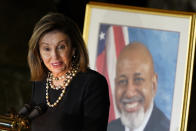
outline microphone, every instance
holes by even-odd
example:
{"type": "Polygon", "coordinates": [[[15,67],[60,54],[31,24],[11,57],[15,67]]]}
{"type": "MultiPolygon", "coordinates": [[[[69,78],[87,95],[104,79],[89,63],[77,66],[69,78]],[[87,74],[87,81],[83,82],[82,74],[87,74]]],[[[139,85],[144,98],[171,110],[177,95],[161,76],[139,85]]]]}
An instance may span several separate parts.
{"type": "Polygon", "coordinates": [[[43,114],[47,109],[47,105],[45,104],[40,104],[36,106],[34,106],[31,104],[25,104],[24,107],[22,107],[18,113],[19,114],[2,115],[0,115],[0,129],[7,130],[15,130],[20,131],[22,129],[28,129],[30,126],[30,122],[37,117],[43,114]]]}
{"type": "Polygon", "coordinates": [[[19,110],[18,114],[23,117],[27,116],[32,110],[34,106],[33,104],[26,104],[19,110]]]}
{"type": "Polygon", "coordinates": [[[47,105],[45,104],[40,104],[36,106],[35,106],[31,112],[30,114],[29,112],[29,116],[28,114],[27,118],[30,122],[31,121],[37,117],[43,114],[47,109],[47,105]]]}

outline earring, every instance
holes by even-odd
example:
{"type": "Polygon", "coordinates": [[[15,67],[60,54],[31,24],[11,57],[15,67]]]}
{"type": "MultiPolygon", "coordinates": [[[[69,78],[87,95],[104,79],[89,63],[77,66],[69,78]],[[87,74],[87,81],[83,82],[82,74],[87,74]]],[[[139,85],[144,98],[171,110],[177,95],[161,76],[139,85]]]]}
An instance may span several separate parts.
{"type": "Polygon", "coordinates": [[[75,53],[72,57],[72,64],[76,64],[76,56],[75,53]]]}
{"type": "Polygon", "coordinates": [[[73,57],[74,61],[76,57],[74,54],[73,57]]]}

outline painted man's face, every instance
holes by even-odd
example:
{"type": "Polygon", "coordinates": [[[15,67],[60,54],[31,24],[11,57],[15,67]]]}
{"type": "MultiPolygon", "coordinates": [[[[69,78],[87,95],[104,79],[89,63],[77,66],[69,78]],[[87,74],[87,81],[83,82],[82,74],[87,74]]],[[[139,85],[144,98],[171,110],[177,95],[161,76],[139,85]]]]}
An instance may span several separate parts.
{"type": "Polygon", "coordinates": [[[142,121],[146,111],[147,111],[151,104],[155,95],[157,86],[157,77],[153,69],[152,63],[148,57],[146,56],[144,57],[145,54],[140,54],[139,52],[135,51],[133,52],[128,52],[121,56],[118,61],[116,73],[115,86],[115,96],[117,107],[120,113],[125,115],[123,116],[127,117],[131,117],[127,119],[133,122],[134,120],[136,124],[138,123],[142,123],[139,121],[142,121]]]}

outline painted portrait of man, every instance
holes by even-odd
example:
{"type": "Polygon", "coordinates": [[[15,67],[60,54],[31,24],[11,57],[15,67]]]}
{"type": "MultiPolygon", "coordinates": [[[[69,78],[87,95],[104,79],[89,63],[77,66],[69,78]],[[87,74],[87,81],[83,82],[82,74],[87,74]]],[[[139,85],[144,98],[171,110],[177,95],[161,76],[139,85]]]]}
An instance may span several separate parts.
{"type": "Polygon", "coordinates": [[[111,101],[109,122],[108,131],[147,131],[164,130],[169,130],[170,124],[172,105],[176,66],[177,57],[179,40],[179,33],[170,31],[149,29],[143,28],[122,26],[116,25],[101,24],[99,30],[99,38],[97,50],[96,68],[100,72],[105,75],[109,83],[110,89],[110,101],[111,101]]]}

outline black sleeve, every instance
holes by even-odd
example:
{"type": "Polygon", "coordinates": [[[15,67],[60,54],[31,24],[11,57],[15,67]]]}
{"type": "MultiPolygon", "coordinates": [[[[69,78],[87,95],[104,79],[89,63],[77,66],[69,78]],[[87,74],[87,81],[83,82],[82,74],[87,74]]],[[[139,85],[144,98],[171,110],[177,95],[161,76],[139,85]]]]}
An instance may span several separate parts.
{"type": "Polygon", "coordinates": [[[32,90],[30,103],[31,105],[35,105],[35,82],[32,82],[32,90]]]}
{"type": "Polygon", "coordinates": [[[31,104],[35,106],[35,105],[39,105],[41,103],[46,103],[45,98],[45,88],[43,88],[43,82],[32,82],[32,93],[31,100],[31,104]]]}
{"type": "Polygon", "coordinates": [[[110,107],[109,96],[108,85],[106,79],[101,75],[100,74],[91,76],[90,77],[89,83],[86,89],[83,103],[84,119],[84,127],[83,131],[105,131],[107,130],[107,126],[109,113],[109,105],[110,107]]]}

